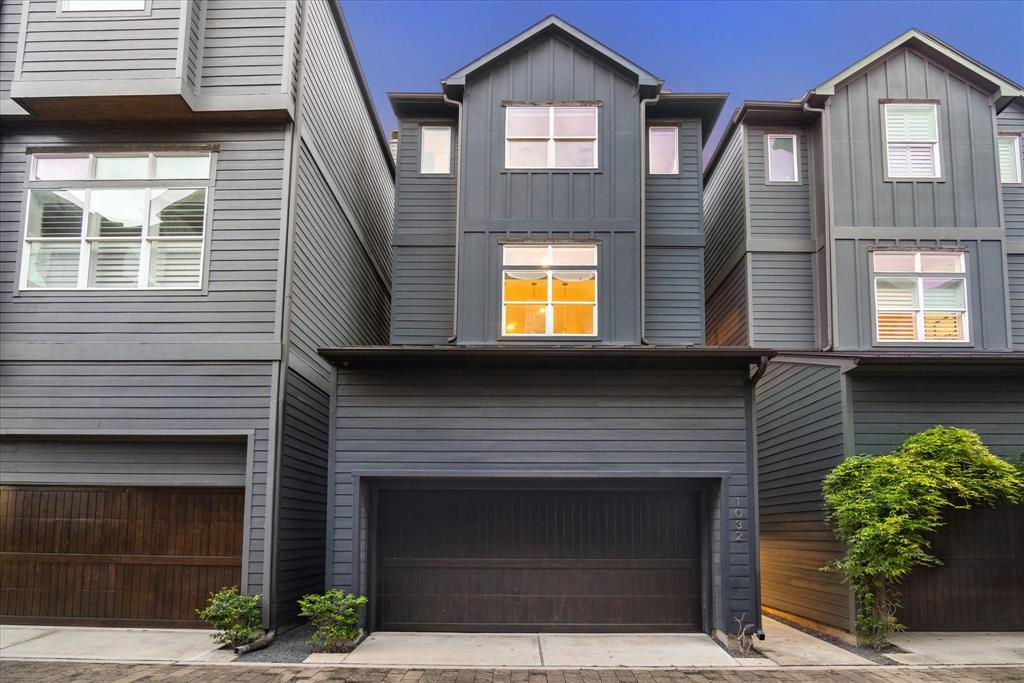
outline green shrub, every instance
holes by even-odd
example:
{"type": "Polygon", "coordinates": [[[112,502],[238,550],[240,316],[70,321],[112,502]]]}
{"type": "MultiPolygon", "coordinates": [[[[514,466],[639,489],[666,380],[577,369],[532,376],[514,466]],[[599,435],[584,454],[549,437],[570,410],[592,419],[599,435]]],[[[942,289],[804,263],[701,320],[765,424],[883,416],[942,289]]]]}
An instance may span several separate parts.
{"type": "Polygon", "coordinates": [[[367,604],[367,597],[347,593],[341,590],[333,589],[324,594],[311,594],[299,599],[300,615],[308,618],[314,627],[314,632],[308,643],[316,652],[340,652],[346,643],[356,640],[360,633],[358,625],[360,609],[367,604]]]}
{"type": "Polygon", "coordinates": [[[827,516],[838,538],[847,544],[844,556],[824,569],[839,570],[857,598],[857,636],[862,643],[880,649],[888,643],[892,633],[903,628],[895,617],[899,604],[898,584],[914,567],[941,564],[930,552],[930,534],[943,525],[942,514],[946,508],[966,509],[978,503],[1019,502],[1024,498],[1024,476],[1019,468],[992,454],[972,430],[937,426],[908,438],[901,446],[885,456],[852,456],[831,471],[824,481],[823,490],[827,516]]]}
{"type": "Polygon", "coordinates": [[[199,617],[211,624],[217,632],[214,638],[215,642],[235,647],[254,641],[263,635],[260,620],[260,605],[261,595],[245,596],[239,594],[238,587],[224,587],[219,591],[210,595],[206,608],[195,610],[199,617]]]}

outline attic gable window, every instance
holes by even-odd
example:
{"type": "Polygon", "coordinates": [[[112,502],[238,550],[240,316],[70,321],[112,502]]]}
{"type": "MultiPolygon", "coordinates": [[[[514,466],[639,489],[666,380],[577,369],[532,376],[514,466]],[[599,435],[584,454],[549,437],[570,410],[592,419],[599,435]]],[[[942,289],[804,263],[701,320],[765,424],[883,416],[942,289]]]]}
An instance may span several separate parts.
{"type": "Polygon", "coordinates": [[[1021,158],[1020,135],[1002,135],[998,136],[998,144],[1000,179],[1003,184],[1020,184],[1022,180],[1021,158]]]}
{"type": "Polygon", "coordinates": [[[933,103],[885,103],[883,107],[884,126],[886,142],[887,175],[889,179],[937,179],[941,177],[938,131],[938,105],[933,103]]]}
{"type": "Polygon", "coordinates": [[[598,107],[510,106],[505,108],[506,116],[506,144],[505,167],[509,169],[597,169],[598,123],[598,107]]]}
{"type": "Polygon", "coordinates": [[[964,254],[960,252],[937,251],[904,252],[898,251],[877,251],[872,253],[872,265],[874,273],[876,342],[968,342],[967,299],[964,254]]]}

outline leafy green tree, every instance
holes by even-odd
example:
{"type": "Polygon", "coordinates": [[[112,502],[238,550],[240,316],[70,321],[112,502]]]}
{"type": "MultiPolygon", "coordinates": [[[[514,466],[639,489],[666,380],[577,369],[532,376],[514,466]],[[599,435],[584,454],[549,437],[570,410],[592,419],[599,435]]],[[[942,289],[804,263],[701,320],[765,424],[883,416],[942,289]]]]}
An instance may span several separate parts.
{"type": "Polygon", "coordinates": [[[914,567],[942,564],[930,552],[930,535],[943,525],[943,513],[948,509],[967,509],[976,504],[1017,503],[1024,501],[1024,472],[1017,466],[991,453],[974,431],[937,426],[912,436],[888,455],[851,457],[839,465],[824,479],[823,488],[827,517],[837,537],[847,545],[844,556],[824,569],[839,570],[857,598],[857,634],[860,641],[879,650],[887,644],[894,632],[903,628],[895,616],[900,603],[898,586],[914,567]]]}

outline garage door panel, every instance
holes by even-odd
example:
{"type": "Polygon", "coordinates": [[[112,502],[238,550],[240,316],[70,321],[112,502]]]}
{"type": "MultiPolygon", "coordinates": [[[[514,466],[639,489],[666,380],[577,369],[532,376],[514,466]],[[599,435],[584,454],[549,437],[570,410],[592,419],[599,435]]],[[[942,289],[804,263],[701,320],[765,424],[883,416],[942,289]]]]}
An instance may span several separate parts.
{"type": "Polygon", "coordinates": [[[209,592],[240,583],[244,489],[173,489],[165,488],[0,486],[3,539],[0,555],[0,618],[9,623],[46,623],[126,625],[201,626],[194,609],[205,604],[209,592]]]}
{"type": "Polygon", "coordinates": [[[660,490],[381,490],[378,502],[377,620],[380,628],[402,630],[588,630],[684,631],[701,629],[700,544],[700,498],[694,491],[660,490]]]}

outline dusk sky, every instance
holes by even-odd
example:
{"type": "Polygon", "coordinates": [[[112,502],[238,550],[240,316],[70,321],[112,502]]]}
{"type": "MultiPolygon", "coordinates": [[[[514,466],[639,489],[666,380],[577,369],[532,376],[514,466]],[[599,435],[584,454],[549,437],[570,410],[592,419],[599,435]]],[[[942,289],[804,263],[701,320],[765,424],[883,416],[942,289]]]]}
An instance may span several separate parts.
{"type": "Polygon", "coordinates": [[[665,81],[665,86],[675,92],[727,92],[731,94],[704,156],[708,157],[732,111],[743,99],[785,100],[797,97],[911,27],[928,31],[1016,82],[1024,82],[1024,2],[621,2],[516,0],[483,2],[342,0],[341,4],[386,133],[397,125],[386,95],[387,91],[440,91],[440,80],[548,15],[554,13],[665,81]]]}

